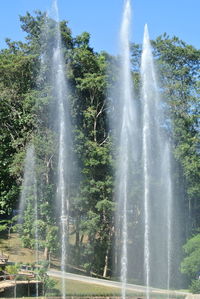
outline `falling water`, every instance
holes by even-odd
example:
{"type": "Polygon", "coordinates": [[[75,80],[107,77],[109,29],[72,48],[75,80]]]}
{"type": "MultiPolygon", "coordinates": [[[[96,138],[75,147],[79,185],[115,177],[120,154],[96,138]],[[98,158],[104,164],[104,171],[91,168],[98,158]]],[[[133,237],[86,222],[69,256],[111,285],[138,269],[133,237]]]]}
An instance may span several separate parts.
{"type": "MultiPolygon", "coordinates": [[[[22,186],[21,196],[20,199],[19,214],[19,218],[18,222],[19,224],[23,224],[23,220],[24,214],[26,210],[27,209],[29,213],[33,212],[32,216],[32,220],[34,225],[35,250],[35,261],[37,266],[38,264],[39,253],[38,234],[38,205],[37,188],[36,169],[35,154],[35,150],[33,145],[30,145],[27,150],[25,159],[24,164],[24,178],[22,186]]],[[[38,283],[36,283],[36,296],[38,297],[39,293],[38,292],[38,283]]]]}
{"type": "Polygon", "coordinates": [[[127,268],[128,264],[127,259],[127,242],[128,236],[127,221],[128,199],[129,192],[128,177],[128,173],[130,162],[130,142],[132,142],[132,138],[133,118],[133,97],[132,92],[130,56],[129,37],[130,33],[131,9],[130,1],[128,0],[125,3],[121,27],[120,34],[121,56],[121,63],[120,86],[120,97],[118,105],[120,106],[121,116],[121,121],[119,133],[119,153],[118,170],[117,185],[119,188],[117,196],[119,205],[121,210],[120,213],[122,217],[121,229],[122,233],[121,260],[121,271],[122,293],[122,298],[124,299],[126,296],[127,272],[127,268]]]}
{"type": "Polygon", "coordinates": [[[151,117],[152,119],[151,110],[152,100],[154,100],[151,95],[152,89],[155,90],[155,76],[153,66],[153,61],[149,39],[147,25],[145,25],[144,37],[143,42],[143,49],[141,63],[141,69],[142,89],[143,111],[143,160],[144,182],[144,223],[145,227],[144,234],[144,258],[145,272],[147,292],[147,299],[149,298],[150,269],[150,242],[149,238],[150,230],[150,218],[149,213],[150,197],[149,199],[150,191],[150,175],[149,171],[150,165],[150,156],[149,149],[151,146],[151,117]]]}
{"type": "MultiPolygon", "coordinates": [[[[36,268],[38,271],[39,257],[39,247],[38,230],[38,205],[37,190],[36,188],[37,184],[36,175],[34,175],[34,190],[35,188],[34,194],[35,210],[35,222],[34,220],[35,226],[35,254],[36,268]]],[[[39,295],[38,280],[36,283],[36,297],[40,296],[39,295]]]]}
{"type": "Polygon", "coordinates": [[[36,198],[36,191],[34,185],[35,187],[35,153],[34,146],[32,145],[30,146],[29,146],[26,152],[26,154],[24,162],[24,171],[23,180],[20,197],[19,206],[19,216],[18,223],[20,223],[20,225],[23,221],[24,210],[25,210],[28,198],[32,197],[36,198]]]}
{"type": "Polygon", "coordinates": [[[150,295],[150,286],[164,287],[169,289],[170,279],[171,255],[171,228],[172,192],[172,186],[171,179],[169,143],[166,136],[163,123],[163,104],[159,96],[159,92],[158,87],[149,38],[147,25],[145,25],[141,63],[141,71],[142,89],[141,93],[143,105],[143,132],[142,136],[143,140],[143,166],[144,188],[144,265],[145,271],[146,293],[148,299],[150,295]]]}
{"type": "MultiPolygon", "coordinates": [[[[53,50],[53,62],[52,71],[53,95],[58,105],[57,110],[57,115],[56,117],[58,125],[58,134],[59,138],[58,143],[58,173],[57,194],[58,204],[60,212],[61,232],[61,271],[64,273],[66,269],[67,241],[68,236],[69,206],[69,189],[70,173],[71,169],[70,165],[72,157],[71,154],[71,145],[69,111],[68,112],[67,101],[68,90],[65,77],[63,56],[61,43],[61,39],[59,27],[59,22],[57,2],[54,1],[53,9],[55,14],[56,23],[55,46],[53,50]]],[[[62,285],[62,294],[64,299],[66,293],[64,276],[63,274],[62,285]]]]}
{"type": "MultiPolygon", "coordinates": [[[[141,63],[142,94],[143,106],[143,155],[144,189],[144,264],[145,268],[146,288],[147,299],[149,298],[150,277],[151,273],[151,268],[150,262],[152,254],[150,243],[150,238],[152,222],[155,221],[151,217],[151,210],[150,205],[152,205],[152,182],[154,168],[153,170],[152,168],[157,166],[153,163],[154,159],[153,152],[157,154],[157,159],[159,159],[159,147],[160,143],[159,128],[158,119],[159,121],[158,112],[158,106],[159,102],[158,91],[154,67],[153,62],[153,57],[151,52],[151,48],[149,38],[147,25],[145,25],[141,63]]],[[[158,174],[159,170],[156,169],[158,174]]]]}
{"type": "Polygon", "coordinates": [[[167,286],[168,292],[170,289],[171,281],[171,268],[172,248],[172,214],[173,194],[172,186],[171,173],[171,165],[170,152],[170,148],[168,143],[167,141],[164,150],[164,155],[163,159],[164,161],[164,165],[163,165],[165,170],[164,174],[164,179],[166,188],[166,192],[167,208],[167,286]]]}

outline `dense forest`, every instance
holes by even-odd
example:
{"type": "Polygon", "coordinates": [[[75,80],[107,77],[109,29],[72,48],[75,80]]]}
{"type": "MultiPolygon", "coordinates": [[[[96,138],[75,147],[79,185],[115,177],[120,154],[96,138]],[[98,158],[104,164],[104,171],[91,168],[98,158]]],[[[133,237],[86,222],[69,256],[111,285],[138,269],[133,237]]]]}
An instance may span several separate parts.
{"type": "MultiPolygon", "coordinates": [[[[90,44],[90,35],[86,32],[74,37],[66,21],[61,21],[60,28],[66,69],[66,77],[68,81],[70,94],[70,110],[74,144],[73,150],[77,158],[75,167],[77,180],[71,199],[70,210],[71,226],[69,239],[73,236],[69,246],[70,264],[105,277],[113,275],[112,270],[113,259],[112,248],[115,232],[114,214],[115,206],[113,189],[114,183],[114,162],[113,143],[110,133],[107,114],[109,109],[107,102],[109,86],[117,81],[116,75],[119,70],[118,58],[105,52],[96,53],[90,44]]],[[[55,209],[53,202],[56,191],[55,176],[56,154],[56,137],[52,126],[49,122],[51,112],[49,108],[50,97],[49,92],[50,86],[44,82],[49,75],[50,70],[41,63],[45,51],[52,51],[51,47],[47,49],[47,44],[51,43],[51,32],[48,41],[42,35],[45,22],[45,14],[36,11],[35,15],[27,14],[21,17],[21,27],[26,34],[26,42],[6,40],[8,48],[0,50],[0,117],[1,121],[0,132],[0,213],[3,220],[0,231],[4,230],[11,223],[12,219],[19,207],[20,190],[23,179],[23,172],[25,155],[30,142],[34,141],[37,158],[37,174],[40,178],[39,211],[38,225],[39,235],[39,248],[44,251],[46,259],[52,255],[59,256],[58,226],[55,209]]],[[[166,33],[151,42],[156,66],[159,73],[160,94],[166,103],[165,119],[167,132],[173,142],[174,170],[173,178],[181,188],[176,194],[180,201],[183,208],[183,238],[185,242],[183,249],[184,257],[180,266],[183,274],[187,274],[190,280],[195,279],[200,267],[199,255],[200,251],[200,155],[199,122],[200,100],[200,51],[176,37],[169,37],[166,33]]],[[[24,219],[24,223],[20,230],[23,243],[25,247],[34,248],[33,217],[31,204],[27,209],[24,219]]],[[[134,83],[136,97],[139,97],[140,77],[139,73],[141,54],[141,45],[131,44],[131,50],[132,78],[134,83]]]]}

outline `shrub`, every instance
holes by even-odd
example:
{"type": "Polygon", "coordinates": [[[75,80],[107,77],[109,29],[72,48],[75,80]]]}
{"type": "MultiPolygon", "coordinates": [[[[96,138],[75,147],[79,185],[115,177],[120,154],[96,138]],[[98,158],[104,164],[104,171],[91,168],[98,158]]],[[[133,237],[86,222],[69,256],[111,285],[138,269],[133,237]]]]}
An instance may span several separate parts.
{"type": "Polygon", "coordinates": [[[190,286],[190,291],[195,294],[200,294],[200,280],[198,279],[199,280],[195,279],[197,280],[192,280],[192,282],[190,286]]]}

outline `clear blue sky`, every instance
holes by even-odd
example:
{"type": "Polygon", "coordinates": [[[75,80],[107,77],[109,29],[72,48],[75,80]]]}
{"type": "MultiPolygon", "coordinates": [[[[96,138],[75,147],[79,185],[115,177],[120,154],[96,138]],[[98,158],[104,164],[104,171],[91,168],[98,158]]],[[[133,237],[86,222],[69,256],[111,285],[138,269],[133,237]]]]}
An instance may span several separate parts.
{"type": "MultiPolygon", "coordinates": [[[[166,31],[171,36],[176,35],[188,43],[200,49],[200,0],[132,0],[132,7],[133,11],[132,22],[132,34],[131,41],[140,43],[142,39],[144,24],[147,23],[149,28],[150,36],[153,39],[166,31]]],[[[58,0],[60,19],[64,19],[69,21],[69,25],[72,30],[73,35],[77,35],[84,31],[91,33],[91,46],[97,51],[105,50],[110,53],[116,54],[118,45],[118,33],[120,25],[124,0],[58,0]]],[[[0,48],[4,48],[5,44],[4,40],[7,36],[13,40],[22,40],[24,35],[20,27],[19,15],[24,15],[27,11],[32,12],[38,9],[44,11],[49,9],[51,5],[51,0],[0,0],[0,48]]]]}

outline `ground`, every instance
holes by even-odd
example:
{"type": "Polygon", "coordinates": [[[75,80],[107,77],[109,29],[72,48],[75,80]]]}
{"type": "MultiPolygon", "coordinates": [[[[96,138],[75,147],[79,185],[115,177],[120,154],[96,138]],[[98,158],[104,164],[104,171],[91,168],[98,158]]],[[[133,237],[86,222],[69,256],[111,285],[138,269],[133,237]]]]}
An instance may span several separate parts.
{"type": "MultiPolygon", "coordinates": [[[[96,296],[120,296],[121,292],[119,287],[115,287],[99,285],[94,283],[89,283],[81,281],[77,281],[70,279],[65,279],[66,289],[67,293],[72,295],[89,296],[93,298],[96,296]]],[[[0,251],[9,256],[9,261],[15,262],[30,263],[35,263],[35,251],[27,248],[23,248],[20,240],[18,237],[18,235],[14,233],[10,235],[10,238],[5,238],[5,236],[0,237],[0,251]]],[[[132,298],[143,298],[145,297],[144,293],[139,292],[129,291],[128,294],[130,294],[132,298]]],[[[54,278],[56,284],[54,288],[58,290],[62,289],[62,283],[60,278],[54,278]]],[[[161,294],[154,295],[156,299],[161,298],[169,298],[165,293],[165,295],[161,294]]],[[[200,295],[194,295],[195,297],[188,297],[188,299],[200,299],[200,295]]],[[[55,266],[58,266],[59,262],[58,260],[54,260],[53,262],[55,266]]],[[[40,252],[41,258],[43,253],[40,252]]]]}

